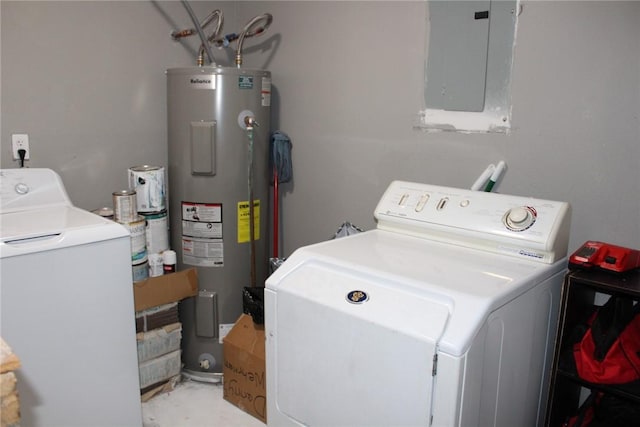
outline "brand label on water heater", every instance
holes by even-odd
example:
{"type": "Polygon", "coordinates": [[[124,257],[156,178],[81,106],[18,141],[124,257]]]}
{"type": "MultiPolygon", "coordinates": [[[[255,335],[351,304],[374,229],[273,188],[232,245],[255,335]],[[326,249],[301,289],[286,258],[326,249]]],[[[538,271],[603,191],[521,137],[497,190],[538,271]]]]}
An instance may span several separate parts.
{"type": "Polygon", "coordinates": [[[190,77],[190,84],[191,88],[196,89],[206,89],[208,90],[215,89],[216,80],[214,75],[196,75],[190,77]]]}

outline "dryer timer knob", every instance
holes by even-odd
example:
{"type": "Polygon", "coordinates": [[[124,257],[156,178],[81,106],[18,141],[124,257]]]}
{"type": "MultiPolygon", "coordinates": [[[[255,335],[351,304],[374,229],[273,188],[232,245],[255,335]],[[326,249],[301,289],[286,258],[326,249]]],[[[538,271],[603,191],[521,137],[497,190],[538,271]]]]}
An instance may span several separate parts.
{"type": "Polygon", "coordinates": [[[527,206],[522,206],[513,208],[506,212],[503,218],[503,222],[508,229],[514,231],[522,231],[527,229],[532,226],[536,218],[536,210],[527,206]]]}

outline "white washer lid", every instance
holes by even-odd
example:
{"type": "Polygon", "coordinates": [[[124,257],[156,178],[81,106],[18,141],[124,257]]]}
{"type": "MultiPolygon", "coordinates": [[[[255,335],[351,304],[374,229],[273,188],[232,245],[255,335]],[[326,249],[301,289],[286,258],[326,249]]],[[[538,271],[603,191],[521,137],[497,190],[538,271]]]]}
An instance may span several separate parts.
{"type": "MultiPolygon", "coordinates": [[[[277,292],[281,288],[298,287],[301,293],[323,294],[309,288],[322,284],[298,279],[304,277],[307,271],[316,274],[318,264],[324,265],[324,280],[342,280],[338,278],[357,275],[375,281],[377,286],[388,288],[400,298],[420,297],[446,307],[449,313],[447,324],[438,344],[441,351],[458,356],[464,353],[489,313],[530,289],[542,280],[565,268],[567,260],[562,260],[550,265],[427,240],[382,230],[373,230],[301,248],[290,257],[267,279],[266,287],[277,292]]],[[[333,302],[319,299],[320,304],[331,304],[333,302]]]]}
{"type": "Polygon", "coordinates": [[[90,243],[117,238],[129,235],[129,233],[122,225],[73,206],[56,205],[45,208],[35,209],[0,214],[0,258],[15,256],[90,243]]]}
{"type": "Polygon", "coordinates": [[[20,168],[18,169],[0,169],[0,214],[56,206],[72,206],[61,179],[59,175],[51,169],[39,168],[20,168]]]}

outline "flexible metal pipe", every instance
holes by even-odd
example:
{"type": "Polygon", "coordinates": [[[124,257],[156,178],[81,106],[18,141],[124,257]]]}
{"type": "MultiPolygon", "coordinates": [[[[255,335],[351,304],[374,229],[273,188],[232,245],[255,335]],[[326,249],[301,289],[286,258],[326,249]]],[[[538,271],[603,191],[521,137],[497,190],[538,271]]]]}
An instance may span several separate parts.
{"type": "Polygon", "coordinates": [[[223,16],[221,10],[214,10],[205,20],[202,25],[202,28],[205,28],[213,19],[217,17],[217,25],[215,29],[208,39],[206,44],[201,44],[197,60],[197,65],[200,66],[204,65],[204,56],[206,45],[210,47],[210,43],[214,41],[218,37],[222,27],[223,23],[223,16]]]}
{"type": "Polygon", "coordinates": [[[238,39],[236,54],[236,64],[239,69],[242,64],[242,49],[245,37],[252,37],[258,35],[262,33],[269,27],[272,22],[273,18],[271,14],[265,12],[265,14],[256,16],[247,23],[243,29],[238,39]],[[253,26],[260,21],[266,21],[263,25],[255,29],[254,31],[250,31],[253,26]]]}
{"type": "Polygon", "coordinates": [[[211,48],[207,39],[196,17],[187,0],[182,0],[183,5],[187,11],[192,21],[201,40],[201,42],[204,47],[211,64],[214,66],[217,66],[211,48]]]}

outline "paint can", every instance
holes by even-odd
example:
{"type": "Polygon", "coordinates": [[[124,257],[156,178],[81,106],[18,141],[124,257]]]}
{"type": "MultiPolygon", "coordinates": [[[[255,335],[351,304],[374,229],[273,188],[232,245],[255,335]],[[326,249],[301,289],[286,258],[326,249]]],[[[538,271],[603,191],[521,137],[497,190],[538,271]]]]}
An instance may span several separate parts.
{"type": "Polygon", "coordinates": [[[132,276],[133,282],[135,282],[147,279],[149,276],[149,264],[146,255],[144,258],[132,264],[132,276]]]}
{"type": "Polygon", "coordinates": [[[168,249],[169,249],[169,231],[167,215],[167,211],[163,209],[163,211],[151,213],[141,213],[146,222],[146,239],[147,251],[149,254],[156,253],[160,253],[168,249]]]}
{"type": "Polygon", "coordinates": [[[108,207],[101,207],[103,208],[96,209],[91,212],[102,217],[103,218],[111,220],[115,219],[114,218],[114,211],[112,208],[108,207]]]}
{"type": "Polygon", "coordinates": [[[125,223],[130,222],[135,220],[137,216],[137,209],[136,192],[133,190],[120,190],[112,193],[113,197],[114,215],[114,219],[118,222],[125,223]]]}
{"type": "Polygon", "coordinates": [[[144,259],[146,261],[147,257],[146,236],[146,222],[143,216],[138,216],[134,221],[126,222],[121,222],[122,225],[129,230],[131,242],[131,251],[132,263],[136,264],[137,263],[144,259]]]}
{"type": "Polygon", "coordinates": [[[165,171],[164,167],[158,166],[142,165],[144,166],[136,166],[129,168],[129,187],[137,192],[137,209],[138,213],[158,212],[166,209],[166,205],[165,196],[166,192],[165,181],[165,171]]]}

